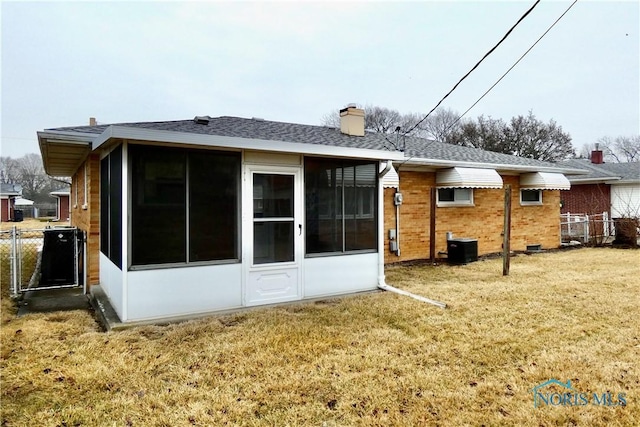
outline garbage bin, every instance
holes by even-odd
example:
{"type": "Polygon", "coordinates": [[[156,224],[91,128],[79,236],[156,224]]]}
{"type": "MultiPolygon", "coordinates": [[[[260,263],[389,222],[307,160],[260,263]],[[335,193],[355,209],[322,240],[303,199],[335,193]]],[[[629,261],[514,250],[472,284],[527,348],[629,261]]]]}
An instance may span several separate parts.
{"type": "Polygon", "coordinates": [[[24,214],[22,210],[18,210],[14,209],[14,222],[22,222],[24,218],[24,214]]]}
{"type": "Polygon", "coordinates": [[[457,238],[453,239],[447,240],[447,258],[449,263],[456,264],[465,264],[471,262],[477,261],[478,257],[478,245],[477,247],[478,240],[470,238],[457,238]]]}
{"type": "Polygon", "coordinates": [[[41,264],[41,274],[39,286],[44,287],[62,285],[74,285],[76,276],[75,272],[76,260],[76,243],[75,239],[76,233],[76,228],[54,228],[44,230],[43,246],[41,264]]]}

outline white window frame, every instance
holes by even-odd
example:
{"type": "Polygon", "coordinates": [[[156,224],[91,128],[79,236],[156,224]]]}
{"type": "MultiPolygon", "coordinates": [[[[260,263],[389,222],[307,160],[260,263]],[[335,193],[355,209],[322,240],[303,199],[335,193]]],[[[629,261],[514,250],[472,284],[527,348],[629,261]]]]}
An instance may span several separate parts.
{"type": "Polygon", "coordinates": [[[437,201],[436,206],[441,207],[474,207],[474,193],[473,188],[453,188],[454,192],[454,201],[440,201],[439,196],[440,192],[438,191],[445,188],[438,188],[437,195],[437,201]],[[469,197],[468,200],[457,197],[464,192],[468,192],[469,197]]]}
{"type": "Polygon", "coordinates": [[[523,206],[538,206],[543,205],[543,194],[541,189],[521,189],[520,192],[520,205],[523,206]],[[523,198],[523,193],[526,191],[537,192],[539,196],[537,201],[524,201],[523,198]]]}

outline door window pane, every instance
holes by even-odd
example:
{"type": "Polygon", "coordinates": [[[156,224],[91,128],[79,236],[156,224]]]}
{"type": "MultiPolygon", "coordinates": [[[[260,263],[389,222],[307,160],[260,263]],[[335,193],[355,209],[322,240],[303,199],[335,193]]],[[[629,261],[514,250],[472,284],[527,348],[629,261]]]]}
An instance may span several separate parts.
{"type": "Polygon", "coordinates": [[[254,240],[253,244],[254,256],[254,264],[259,264],[285,262],[289,262],[294,261],[294,225],[293,221],[276,221],[272,222],[254,222],[254,240]]]}
{"type": "Polygon", "coordinates": [[[253,190],[254,238],[253,244],[254,258],[254,264],[259,264],[283,262],[290,262],[294,260],[294,179],[294,175],[270,174],[253,174],[253,190]]]}
{"type": "Polygon", "coordinates": [[[293,217],[293,189],[294,177],[290,175],[266,174],[254,174],[253,181],[254,218],[289,218],[293,217]]]}

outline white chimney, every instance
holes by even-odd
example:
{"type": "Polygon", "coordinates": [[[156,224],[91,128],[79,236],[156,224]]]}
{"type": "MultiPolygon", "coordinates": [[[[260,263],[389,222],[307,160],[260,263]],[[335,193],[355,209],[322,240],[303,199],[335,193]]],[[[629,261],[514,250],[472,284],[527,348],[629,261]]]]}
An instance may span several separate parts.
{"type": "Polygon", "coordinates": [[[347,107],[340,110],[340,128],[342,133],[353,136],[365,136],[365,129],[364,110],[356,107],[355,104],[349,104],[347,107]]]}

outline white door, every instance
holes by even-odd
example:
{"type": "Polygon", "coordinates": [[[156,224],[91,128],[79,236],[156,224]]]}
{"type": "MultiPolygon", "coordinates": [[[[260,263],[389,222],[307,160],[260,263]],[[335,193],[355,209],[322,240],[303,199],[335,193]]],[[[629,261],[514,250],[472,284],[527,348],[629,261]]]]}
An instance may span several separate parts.
{"type": "Polygon", "coordinates": [[[246,192],[244,218],[245,256],[244,260],[247,270],[245,276],[245,305],[249,306],[301,299],[300,261],[302,250],[303,234],[301,216],[301,174],[299,168],[283,167],[248,166],[245,175],[246,192]]]}

